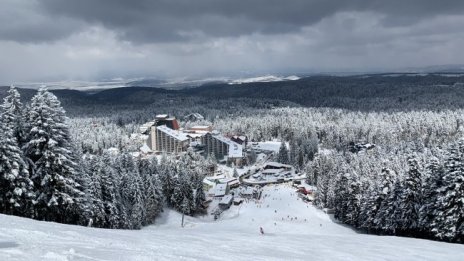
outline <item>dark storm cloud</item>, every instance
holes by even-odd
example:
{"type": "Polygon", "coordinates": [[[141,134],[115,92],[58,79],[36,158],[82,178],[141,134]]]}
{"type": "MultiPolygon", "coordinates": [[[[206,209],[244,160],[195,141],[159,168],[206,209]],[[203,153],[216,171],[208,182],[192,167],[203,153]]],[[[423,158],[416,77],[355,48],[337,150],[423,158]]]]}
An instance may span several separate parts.
{"type": "Polygon", "coordinates": [[[464,13],[464,0],[354,0],[350,1],[344,0],[251,0],[247,1],[227,0],[137,0],[132,1],[122,0],[81,0],[77,1],[47,0],[30,1],[26,8],[11,0],[1,0],[6,3],[4,9],[11,9],[10,14],[17,10],[15,26],[4,24],[0,25],[0,38],[21,41],[52,41],[69,35],[83,29],[87,25],[101,25],[116,32],[120,38],[136,43],[187,41],[198,36],[217,37],[234,37],[256,33],[265,34],[277,34],[297,32],[303,27],[312,25],[324,18],[345,11],[373,12],[384,16],[382,23],[386,26],[405,26],[413,24],[422,19],[441,15],[460,14],[464,13]],[[33,20],[34,16],[41,18],[33,20]]]}
{"type": "Polygon", "coordinates": [[[252,73],[303,71],[368,71],[443,64],[462,64],[464,40],[464,0],[227,0],[0,0],[0,84],[21,81],[60,79],[98,79],[102,77],[140,77],[144,76],[181,77],[187,76],[200,77],[238,75],[243,72],[252,73]]]}

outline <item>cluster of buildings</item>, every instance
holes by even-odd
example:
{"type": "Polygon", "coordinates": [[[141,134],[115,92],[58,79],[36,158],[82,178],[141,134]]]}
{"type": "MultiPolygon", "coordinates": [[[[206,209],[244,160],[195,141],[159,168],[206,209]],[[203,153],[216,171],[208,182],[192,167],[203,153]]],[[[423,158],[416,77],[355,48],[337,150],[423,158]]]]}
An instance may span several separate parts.
{"type": "MultiPolygon", "coordinates": [[[[176,154],[187,151],[188,148],[193,148],[194,150],[207,156],[213,155],[219,160],[225,159],[228,163],[233,163],[240,166],[244,157],[244,148],[248,139],[244,136],[226,137],[217,131],[213,130],[211,126],[194,126],[187,129],[180,128],[177,118],[164,114],[162,115],[157,115],[154,120],[141,126],[140,133],[147,135],[146,145],[151,152],[163,152],[176,154]]],[[[203,117],[197,113],[186,115],[185,119],[203,119],[203,117]]]]}

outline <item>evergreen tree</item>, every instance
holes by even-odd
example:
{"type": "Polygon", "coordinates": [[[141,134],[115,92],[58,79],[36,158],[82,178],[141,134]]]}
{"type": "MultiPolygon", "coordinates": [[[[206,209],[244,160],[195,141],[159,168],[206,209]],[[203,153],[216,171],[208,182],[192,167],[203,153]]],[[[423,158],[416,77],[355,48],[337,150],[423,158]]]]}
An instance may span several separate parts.
{"type": "Polygon", "coordinates": [[[196,172],[193,177],[192,185],[194,201],[194,210],[197,211],[201,209],[203,203],[206,199],[206,197],[203,186],[204,175],[200,173],[196,172]]]}
{"type": "Polygon", "coordinates": [[[349,178],[348,180],[349,174],[345,171],[341,172],[343,173],[339,173],[339,177],[336,182],[336,186],[337,194],[335,195],[334,206],[334,217],[343,222],[346,222],[348,213],[349,201],[348,197],[349,195],[349,178]]]}
{"type": "Polygon", "coordinates": [[[192,185],[191,179],[192,175],[188,169],[183,166],[179,171],[177,176],[175,179],[175,184],[173,192],[171,196],[172,207],[177,210],[187,215],[192,215],[195,210],[194,195],[194,191],[192,185]],[[188,202],[184,204],[184,199],[188,202]]]}
{"type": "Polygon", "coordinates": [[[366,229],[370,233],[374,233],[378,232],[378,228],[376,224],[376,216],[381,204],[383,200],[383,195],[382,195],[378,184],[375,183],[370,185],[367,191],[363,194],[360,214],[359,217],[359,221],[361,228],[366,229]]]}
{"type": "Polygon", "coordinates": [[[234,167],[233,171],[233,175],[231,175],[235,178],[238,178],[239,176],[237,169],[234,167]]]}
{"type": "Polygon", "coordinates": [[[32,208],[34,196],[33,184],[29,177],[29,174],[22,158],[22,153],[18,146],[12,130],[8,129],[9,125],[0,124],[0,213],[12,214],[29,217],[32,217],[32,208]]]}
{"type": "Polygon", "coordinates": [[[257,155],[255,150],[251,150],[250,154],[249,155],[249,160],[248,164],[251,165],[256,163],[257,159],[257,155]]]}
{"type": "Polygon", "coordinates": [[[289,153],[286,145],[284,141],[281,142],[281,143],[277,157],[277,161],[280,163],[285,164],[290,164],[289,153]]]}
{"type": "Polygon", "coordinates": [[[1,122],[7,130],[11,130],[12,134],[20,148],[23,145],[25,140],[25,121],[23,111],[23,106],[20,100],[20,94],[14,86],[11,86],[8,91],[8,95],[4,98],[4,102],[1,107],[3,112],[1,118],[1,122]]]}
{"type": "Polygon", "coordinates": [[[404,182],[404,189],[403,189],[399,205],[399,210],[401,208],[402,214],[399,220],[399,227],[402,231],[408,235],[417,235],[420,229],[419,224],[420,212],[420,208],[422,203],[421,190],[421,174],[419,170],[419,165],[416,158],[413,157],[408,160],[409,169],[404,182]]]}
{"type": "Polygon", "coordinates": [[[439,188],[437,197],[435,217],[434,221],[432,224],[432,232],[440,239],[456,242],[464,242],[464,204],[463,200],[464,190],[464,159],[463,155],[464,149],[464,141],[460,139],[458,148],[454,145],[450,148],[450,153],[445,163],[445,172],[443,177],[442,184],[439,188]]]}
{"type": "Polygon", "coordinates": [[[105,208],[103,200],[102,187],[102,177],[104,172],[102,163],[100,159],[95,156],[89,156],[89,165],[87,169],[88,174],[90,177],[90,181],[88,185],[88,194],[87,192],[89,202],[91,202],[91,213],[92,226],[101,227],[105,227],[106,223],[105,214],[105,208]]]}
{"type": "Polygon", "coordinates": [[[362,191],[361,190],[361,183],[358,176],[355,172],[350,174],[347,178],[348,178],[348,184],[349,188],[347,196],[347,210],[346,208],[347,213],[345,219],[345,223],[358,227],[359,225],[358,221],[360,212],[362,191]]]}
{"type": "Polygon", "coordinates": [[[83,193],[80,186],[73,178],[76,174],[76,165],[73,160],[73,156],[71,150],[69,133],[64,112],[57,98],[42,87],[32,99],[28,119],[31,126],[28,134],[28,138],[25,148],[26,156],[30,159],[33,164],[33,172],[32,179],[36,189],[37,199],[36,212],[35,217],[39,219],[76,224],[80,221],[80,210],[83,193]]]}
{"type": "Polygon", "coordinates": [[[145,217],[145,213],[143,207],[143,196],[144,194],[142,182],[137,168],[133,158],[129,153],[123,153],[117,158],[118,164],[117,168],[120,176],[120,182],[119,186],[120,194],[120,207],[119,211],[121,214],[121,227],[126,228],[135,229],[140,228],[145,217]]]}
{"type": "Polygon", "coordinates": [[[376,214],[374,221],[373,221],[376,228],[382,231],[384,226],[386,222],[389,217],[388,211],[390,202],[389,201],[389,197],[393,190],[394,182],[395,175],[393,171],[387,168],[383,168],[381,172],[380,178],[381,184],[379,189],[380,197],[379,199],[380,203],[379,208],[376,214]]]}
{"type": "Polygon", "coordinates": [[[121,223],[120,214],[120,201],[121,197],[118,190],[119,186],[119,179],[117,179],[116,173],[113,167],[113,162],[110,155],[107,153],[103,153],[100,164],[102,165],[101,172],[101,190],[102,200],[104,208],[105,218],[105,223],[104,227],[111,228],[119,228],[121,223]]]}
{"type": "Polygon", "coordinates": [[[299,167],[298,164],[298,157],[299,145],[298,147],[296,140],[295,142],[295,138],[292,138],[290,141],[289,157],[289,162],[295,167],[299,167]]]}
{"type": "Polygon", "coordinates": [[[425,176],[422,186],[423,204],[420,210],[420,227],[423,228],[426,233],[430,234],[432,229],[432,224],[436,217],[434,212],[439,208],[436,204],[438,199],[438,189],[442,186],[443,172],[443,168],[439,161],[436,157],[432,157],[429,162],[426,169],[425,176]]]}
{"type": "Polygon", "coordinates": [[[154,162],[147,159],[141,159],[139,162],[139,171],[143,184],[145,193],[143,199],[144,205],[145,217],[143,221],[143,225],[147,225],[153,223],[157,215],[161,212],[162,208],[162,193],[159,179],[157,178],[156,167],[156,157],[154,162]]]}
{"type": "Polygon", "coordinates": [[[159,166],[159,178],[161,182],[161,186],[163,191],[164,198],[168,206],[172,206],[172,196],[175,184],[174,183],[175,170],[170,161],[168,160],[166,155],[164,154],[161,159],[159,166]]]}
{"type": "Polygon", "coordinates": [[[396,234],[396,231],[398,228],[403,212],[399,205],[400,204],[403,191],[402,181],[398,177],[393,184],[392,190],[382,207],[382,214],[379,218],[379,222],[378,226],[384,233],[391,234],[396,234]]]}

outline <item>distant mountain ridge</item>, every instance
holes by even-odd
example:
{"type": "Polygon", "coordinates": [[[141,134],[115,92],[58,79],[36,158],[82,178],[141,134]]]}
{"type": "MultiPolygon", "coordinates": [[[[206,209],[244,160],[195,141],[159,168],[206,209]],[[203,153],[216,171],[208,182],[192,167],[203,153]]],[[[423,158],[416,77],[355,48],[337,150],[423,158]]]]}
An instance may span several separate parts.
{"type": "MultiPolygon", "coordinates": [[[[431,109],[464,108],[464,74],[434,74],[400,73],[398,74],[385,74],[342,76],[314,76],[286,81],[256,82],[247,82],[239,84],[219,83],[206,84],[196,87],[177,90],[149,87],[130,87],[116,88],[92,92],[85,92],[74,90],[51,90],[66,104],[76,105],[95,104],[150,104],[162,99],[169,99],[177,97],[187,98],[193,96],[202,97],[208,100],[234,98],[267,99],[290,101],[307,107],[333,107],[358,110],[392,110],[396,108],[411,109],[431,109]]],[[[20,89],[23,99],[27,100],[34,95],[35,90],[20,89]]],[[[5,95],[7,87],[2,87],[0,91],[0,98],[5,95]]]]}

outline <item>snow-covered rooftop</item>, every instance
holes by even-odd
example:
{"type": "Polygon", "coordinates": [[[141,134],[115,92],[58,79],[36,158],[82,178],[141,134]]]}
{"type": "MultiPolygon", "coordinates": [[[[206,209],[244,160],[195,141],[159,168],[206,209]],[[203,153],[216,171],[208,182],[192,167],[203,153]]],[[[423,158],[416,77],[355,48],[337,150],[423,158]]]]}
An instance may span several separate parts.
{"type": "Polygon", "coordinates": [[[247,187],[247,188],[241,190],[240,193],[242,195],[253,195],[253,194],[255,190],[251,187],[247,187]]]}
{"type": "Polygon", "coordinates": [[[140,129],[140,133],[146,133],[146,132],[149,128],[155,124],[155,122],[153,121],[149,121],[151,122],[144,123],[144,124],[140,126],[139,131],[140,129]]]}
{"type": "Polygon", "coordinates": [[[214,133],[214,130],[213,132],[213,138],[215,138],[220,141],[229,145],[228,157],[235,158],[244,156],[243,155],[243,149],[242,145],[239,144],[222,135],[218,133],[214,133]]]}
{"type": "Polygon", "coordinates": [[[188,136],[194,138],[196,138],[204,136],[204,134],[202,133],[184,133],[188,136]]]}
{"type": "Polygon", "coordinates": [[[185,133],[174,130],[169,128],[164,125],[160,125],[162,126],[158,126],[157,129],[174,138],[180,141],[185,141],[189,139],[185,133]]]}
{"type": "Polygon", "coordinates": [[[290,165],[280,163],[276,162],[268,162],[266,163],[264,168],[266,168],[268,166],[278,168],[292,168],[292,166],[290,165]]]}
{"type": "Polygon", "coordinates": [[[275,174],[279,173],[283,171],[282,169],[266,169],[262,171],[262,174],[275,174]]]}
{"type": "Polygon", "coordinates": [[[186,114],[185,118],[194,117],[197,119],[204,119],[204,118],[201,114],[197,113],[191,113],[187,115],[186,114]]]}
{"type": "Polygon", "coordinates": [[[227,183],[237,180],[237,178],[222,178],[224,179],[220,179],[219,182],[222,183],[227,183]]]}
{"type": "Polygon", "coordinates": [[[233,196],[231,195],[227,195],[223,197],[219,203],[219,204],[223,204],[227,205],[231,203],[233,199],[233,196]]]}
{"type": "Polygon", "coordinates": [[[159,114],[154,117],[157,119],[162,119],[170,117],[166,114],[159,114]]]}
{"type": "Polygon", "coordinates": [[[210,128],[210,126],[204,125],[195,125],[197,126],[192,126],[191,129],[206,129],[210,128]]]}
{"type": "Polygon", "coordinates": [[[217,197],[218,197],[226,195],[228,184],[226,183],[224,184],[217,184],[215,188],[215,191],[214,196],[217,197]]]}
{"type": "Polygon", "coordinates": [[[144,144],[140,149],[141,152],[146,154],[147,153],[151,152],[152,151],[148,146],[147,144],[144,144]]]}

